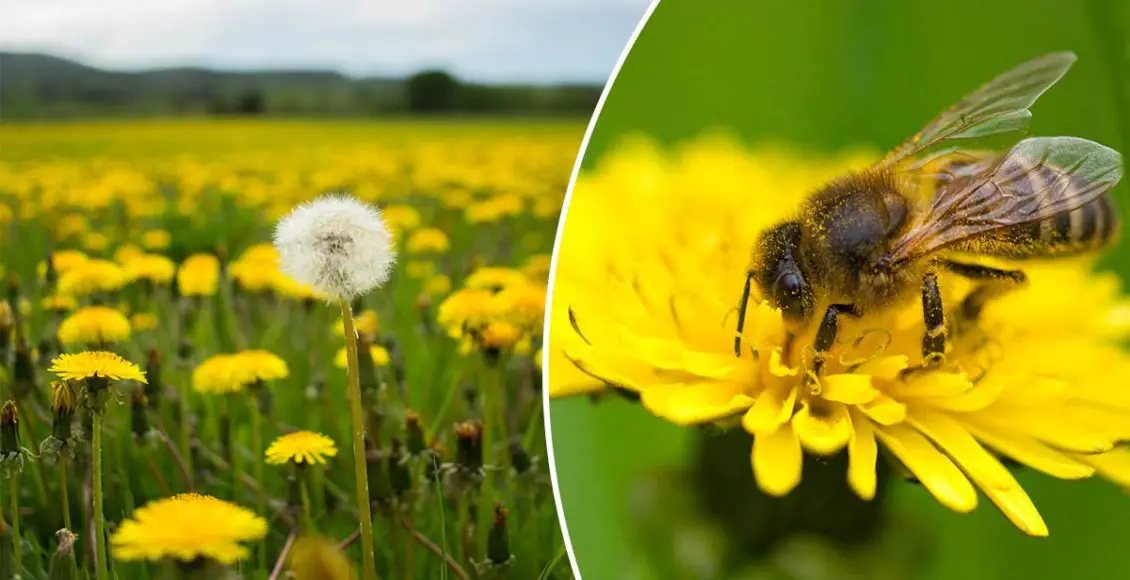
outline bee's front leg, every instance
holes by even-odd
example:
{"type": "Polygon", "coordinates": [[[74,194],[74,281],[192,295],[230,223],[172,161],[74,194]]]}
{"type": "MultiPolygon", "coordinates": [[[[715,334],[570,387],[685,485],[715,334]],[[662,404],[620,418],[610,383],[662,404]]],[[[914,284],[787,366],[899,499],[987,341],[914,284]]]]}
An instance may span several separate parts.
{"type": "Polygon", "coordinates": [[[943,303],[936,274],[931,272],[924,274],[922,284],[922,303],[925,328],[922,340],[923,367],[935,367],[941,365],[944,361],[946,341],[946,330],[943,303]]]}
{"type": "Polygon", "coordinates": [[[817,332],[814,346],[815,352],[812,370],[813,374],[818,379],[821,375],[824,367],[825,357],[835,342],[838,332],[838,315],[845,314],[858,317],[862,314],[854,304],[833,304],[827,308],[817,332]]]}

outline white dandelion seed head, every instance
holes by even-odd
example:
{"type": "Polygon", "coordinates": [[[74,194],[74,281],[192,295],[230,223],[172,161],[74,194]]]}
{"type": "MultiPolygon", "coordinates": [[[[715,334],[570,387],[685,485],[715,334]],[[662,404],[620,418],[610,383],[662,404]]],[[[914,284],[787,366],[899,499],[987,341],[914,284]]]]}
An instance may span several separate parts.
{"type": "Polygon", "coordinates": [[[276,227],[273,242],[280,255],[280,269],[287,275],[320,291],[342,298],[353,298],[385,283],[389,278],[396,256],[391,233],[377,208],[345,194],[328,194],[298,206],[280,220],[276,227]]]}

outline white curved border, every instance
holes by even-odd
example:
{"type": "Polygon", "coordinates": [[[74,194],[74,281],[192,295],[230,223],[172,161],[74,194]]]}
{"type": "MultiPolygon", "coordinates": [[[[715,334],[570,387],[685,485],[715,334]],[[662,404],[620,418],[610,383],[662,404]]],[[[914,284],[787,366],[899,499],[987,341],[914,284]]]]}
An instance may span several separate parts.
{"type": "Polygon", "coordinates": [[[571,543],[559,489],[552,437],[549,391],[549,359],[551,335],[550,321],[552,317],[552,301],[561,236],[575,185],[591,136],[598,121],[603,107],[625,61],[643,29],[661,0],[653,0],[642,17],[616,63],[597,103],[580,146],[570,178],[558,223],[550,266],[545,315],[543,323],[545,340],[542,351],[543,415],[547,453],[554,496],[559,522],[571,568],[577,580],[582,580],[573,548],[571,543]]]}

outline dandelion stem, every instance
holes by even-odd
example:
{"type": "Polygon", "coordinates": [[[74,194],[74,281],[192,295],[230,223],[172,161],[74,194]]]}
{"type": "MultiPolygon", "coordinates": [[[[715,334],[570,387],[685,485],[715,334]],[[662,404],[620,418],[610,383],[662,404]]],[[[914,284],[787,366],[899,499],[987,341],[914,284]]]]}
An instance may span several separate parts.
{"type": "Polygon", "coordinates": [[[289,534],[285,543],[278,557],[269,577],[269,580],[275,580],[281,576],[288,554],[296,539],[297,535],[297,531],[293,528],[289,534]]]}
{"type": "Polygon", "coordinates": [[[189,414],[189,386],[186,381],[182,380],[180,386],[180,403],[179,407],[180,417],[179,425],[180,445],[180,455],[183,460],[186,473],[189,475],[189,482],[191,482],[193,470],[190,436],[189,414]]]}
{"type": "Polygon", "coordinates": [[[340,307],[346,344],[348,371],[348,384],[352,426],[352,441],[356,487],[356,501],[360,516],[361,544],[364,578],[368,580],[376,578],[373,544],[372,519],[369,501],[366,455],[364,440],[364,421],[358,371],[357,338],[351,306],[348,298],[340,298],[340,307]]]}
{"type": "Polygon", "coordinates": [[[20,518],[18,512],[18,494],[19,490],[18,481],[18,474],[14,473],[9,479],[11,521],[14,562],[17,575],[20,575],[21,564],[22,560],[22,543],[20,531],[20,518]]]}
{"type": "Polygon", "coordinates": [[[64,524],[65,528],[69,530],[73,530],[72,525],[69,498],[68,482],[67,475],[68,459],[61,457],[59,461],[58,473],[64,524]]]}
{"type": "Polygon", "coordinates": [[[94,411],[92,415],[93,427],[91,447],[93,479],[93,509],[95,544],[96,576],[97,580],[108,580],[104,527],[102,465],[102,427],[103,417],[101,411],[94,411]]]}
{"type": "MultiPolygon", "coordinates": [[[[264,459],[262,445],[262,417],[259,402],[255,396],[250,398],[251,430],[251,443],[255,480],[259,488],[256,494],[257,513],[266,514],[266,493],[264,487],[265,480],[263,470],[264,459]]],[[[267,563],[267,548],[266,537],[258,544],[259,558],[259,567],[261,572],[265,572],[267,563]]]]}
{"type": "Polygon", "coordinates": [[[315,535],[316,531],[312,514],[309,490],[309,473],[299,473],[300,483],[300,494],[303,513],[303,531],[304,535],[309,536],[315,535]]]}
{"type": "MultiPolygon", "coordinates": [[[[446,559],[450,559],[448,551],[445,507],[444,505],[445,497],[443,493],[442,477],[437,477],[435,480],[436,496],[439,514],[441,538],[442,554],[439,554],[446,559]]],[[[438,458],[434,456],[430,456],[429,460],[433,462],[433,466],[438,470],[438,458]]],[[[441,580],[447,580],[446,569],[441,568],[441,580]]]]}

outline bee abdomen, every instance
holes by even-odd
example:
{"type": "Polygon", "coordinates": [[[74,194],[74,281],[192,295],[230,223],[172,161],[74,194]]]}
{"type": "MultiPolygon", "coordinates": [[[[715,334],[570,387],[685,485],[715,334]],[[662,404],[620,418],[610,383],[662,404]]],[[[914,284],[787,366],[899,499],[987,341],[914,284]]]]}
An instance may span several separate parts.
{"type": "Polygon", "coordinates": [[[1110,197],[1104,195],[1081,207],[1043,220],[1011,227],[995,232],[985,239],[978,240],[977,250],[985,254],[1014,259],[1067,256],[1088,253],[1103,249],[1115,241],[1120,231],[1120,221],[1118,213],[1110,197]]]}

